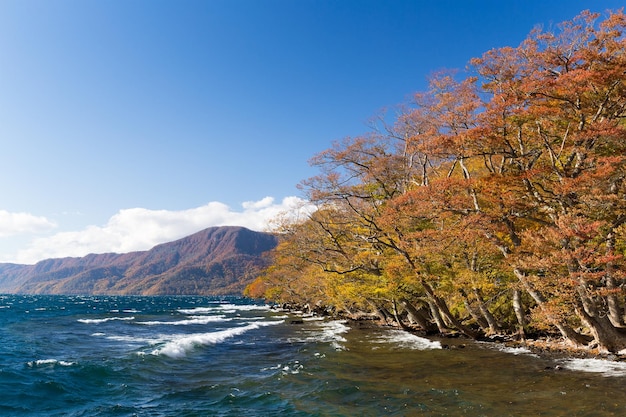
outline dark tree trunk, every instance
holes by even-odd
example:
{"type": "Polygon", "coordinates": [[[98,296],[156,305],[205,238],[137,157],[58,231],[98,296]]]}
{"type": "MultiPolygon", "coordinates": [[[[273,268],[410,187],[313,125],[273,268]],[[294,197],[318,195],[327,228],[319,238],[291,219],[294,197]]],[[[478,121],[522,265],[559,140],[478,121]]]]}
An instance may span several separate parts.
{"type": "Polygon", "coordinates": [[[581,280],[581,284],[578,289],[579,298],[577,301],[577,307],[576,312],[581,319],[590,330],[594,337],[595,341],[598,345],[600,351],[616,353],[626,348],[626,334],[621,331],[613,325],[609,315],[604,313],[600,313],[596,303],[586,290],[583,282],[581,280]]]}
{"type": "Polygon", "coordinates": [[[610,320],[607,316],[599,317],[591,316],[585,309],[581,301],[576,311],[580,318],[591,331],[600,351],[605,352],[617,353],[625,349],[626,349],[626,334],[620,329],[613,326],[610,320]]]}
{"type": "Polygon", "coordinates": [[[389,324],[389,320],[393,318],[392,317],[384,308],[380,306],[372,300],[368,300],[369,303],[373,308],[376,314],[385,324],[389,324]]]}
{"type": "Polygon", "coordinates": [[[463,325],[457,318],[452,315],[447,306],[445,302],[436,296],[432,287],[428,283],[421,279],[421,283],[426,293],[430,300],[434,303],[441,314],[444,317],[450,322],[452,326],[465,335],[469,337],[474,339],[478,338],[479,334],[471,329],[463,325]]]}
{"type": "Polygon", "coordinates": [[[411,323],[416,324],[421,327],[424,331],[429,332],[435,331],[437,329],[435,327],[429,319],[424,313],[413,306],[409,301],[405,299],[401,299],[400,303],[405,310],[407,311],[407,315],[411,323]]]}

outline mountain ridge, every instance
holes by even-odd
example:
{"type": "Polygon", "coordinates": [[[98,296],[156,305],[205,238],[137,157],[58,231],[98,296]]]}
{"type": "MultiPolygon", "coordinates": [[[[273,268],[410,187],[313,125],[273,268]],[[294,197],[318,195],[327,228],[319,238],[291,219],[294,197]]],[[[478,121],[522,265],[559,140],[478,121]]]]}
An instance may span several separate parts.
{"type": "Polygon", "coordinates": [[[83,257],[73,257],[46,259],[32,265],[24,265],[9,263],[0,263],[0,293],[45,294],[99,294],[122,295],[214,295],[241,294],[246,285],[256,278],[269,263],[265,254],[277,245],[277,237],[271,233],[257,232],[238,226],[223,226],[208,228],[180,239],[157,245],[149,250],[121,254],[115,253],[89,254],[83,257]]]}

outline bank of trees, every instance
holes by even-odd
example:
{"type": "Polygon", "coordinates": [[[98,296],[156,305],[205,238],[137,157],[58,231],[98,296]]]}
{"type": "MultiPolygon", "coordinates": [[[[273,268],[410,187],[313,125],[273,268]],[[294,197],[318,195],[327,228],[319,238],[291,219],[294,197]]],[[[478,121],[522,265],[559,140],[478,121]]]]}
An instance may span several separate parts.
{"type": "Polygon", "coordinates": [[[390,124],[384,119],[367,135],[338,142],[312,159],[320,174],[301,183],[309,201],[319,208],[304,222],[281,224],[282,240],[274,255],[274,265],[249,288],[249,294],[275,300],[331,306],[348,313],[372,312],[397,323],[445,333],[453,330],[472,337],[500,333],[524,335],[530,332],[557,332],[571,345],[597,346],[600,350],[616,352],[626,348],[625,314],[626,154],[626,19],[622,10],[602,16],[586,12],[560,25],[555,32],[534,31],[517,47],[496,48],[471,61],[468,71],[462,75],[442,72],[432,77],[428,91],[419,94],[390,124]]]}

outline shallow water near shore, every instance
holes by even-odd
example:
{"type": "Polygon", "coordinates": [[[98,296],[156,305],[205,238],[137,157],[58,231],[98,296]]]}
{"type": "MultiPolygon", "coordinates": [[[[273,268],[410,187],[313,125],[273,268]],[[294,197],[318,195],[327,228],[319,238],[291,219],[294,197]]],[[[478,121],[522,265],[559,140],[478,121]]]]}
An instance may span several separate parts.
{"type": "Polygon", "coordinates": [[[458,416],[626,416],[626,365],[616,362],[535,356],[525,349],[511,349],[495,343],[474,343],[462,340],[428,340],[393,329],[352,327],[341,321],[306,318],[301,324],[291,324],[293,316],[241,298],[180,297],[109,297],[0,296],[0,415],[21,416],[458,416]]]}

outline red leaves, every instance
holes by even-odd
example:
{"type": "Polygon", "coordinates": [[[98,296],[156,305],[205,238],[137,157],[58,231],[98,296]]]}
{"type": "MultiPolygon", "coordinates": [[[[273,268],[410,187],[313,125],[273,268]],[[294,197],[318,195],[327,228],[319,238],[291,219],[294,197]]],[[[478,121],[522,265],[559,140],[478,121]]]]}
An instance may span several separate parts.
{"type": "Polygon", "coordinates": [[[304,271],[301,285],[288,281],[290,288],[317,295],[315,288],[333,288],[332,302],[342,297],[387,296],[413,297],[413,293],[403,293],[405,286],[417,292],[427,284],[454,302],[456,293],[478,288],[502,288],[508,285],[526,288],[551,324],[581,324],[571,317],[583,304],[587,315],[606,315],[607,297],[616,297],[624,304],[624,281],[626,241],[626,57],[625,16],[620,10],[597,25],[597,15],[585,12],[570,22],[563,23],[557,33],[534,31],[520,46],[494,49],[471,62],[478,77],[469,76],[459,81],[450,73],[440,73],[432,78],[427,92],[416,94],[412,106],[391,125],[365,136],[345,139],[310,160],[321,174],[301,183],[310,200],[322,208],[288,237],[289,245],[279,247],[277,276],[293,274],[294,264],[304,271]],[[515,275],[520,283],[510,283],[515,275]]]}

